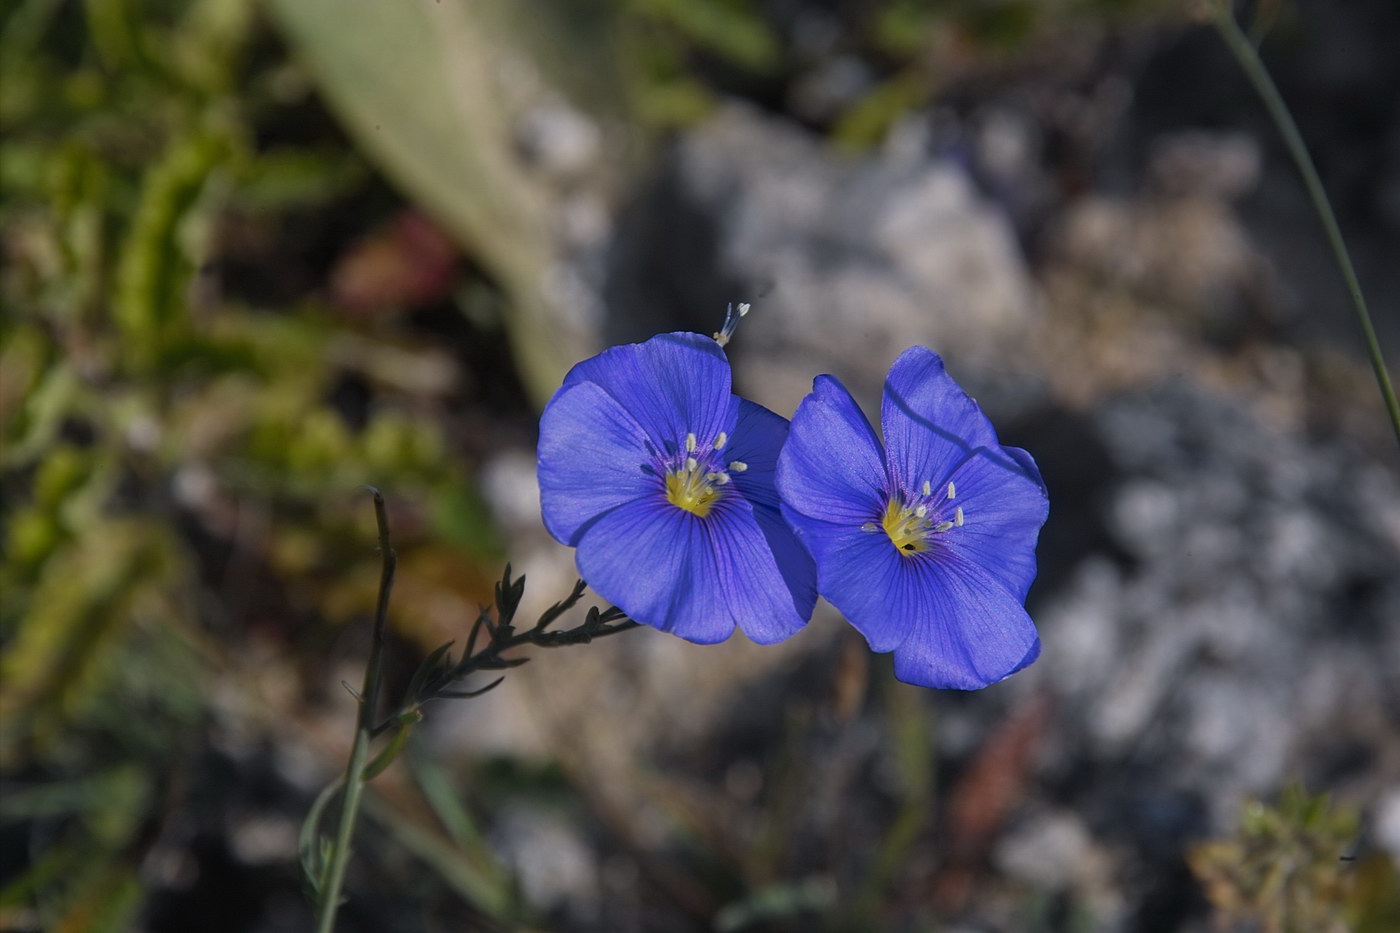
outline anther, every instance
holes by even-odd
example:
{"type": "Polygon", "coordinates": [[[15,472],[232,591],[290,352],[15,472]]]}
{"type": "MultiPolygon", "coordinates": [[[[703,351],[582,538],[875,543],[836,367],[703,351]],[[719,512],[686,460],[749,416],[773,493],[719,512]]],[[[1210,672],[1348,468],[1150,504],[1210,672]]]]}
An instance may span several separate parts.
{"type": "Polygon", "coordinates": [[[714,442],[713,446],[715,450],[719,450],[723,448],[727,442],[728,437],[726,432],[720,432],[714,442]]]}
{"type": "Polygon", "coordinates": [[[696,459],[690,456],[686,461],[686,466],[688,470],[693,472],[698,469],[698,463],[696,459]]]}
{"type": "Polygon", "coordinates": [[[934,526],[933,531],[940,533],[945,532],[954,527],[954,523],[949,521],[943,521],[934,526]]]}
{"type": "Polygon", "coordinates": [[[743,472],[747,470],[748,466],[746,462],[735,460],[737,461],[732,461],[728,464],[728,468],[732,471],[737,472],[743,472]]]}
{"type": "Polygon", "coordinates": [[[962,507],[958,507],[955,512],[954,520],[954,524],[959,527],[964,526],[964,513],[962,507]]]}
{"type": "Polygon", "coordinates": [[[955,498],[956,494],[956,489],[953,481],[949,481],[947,488],[947,498],[951,499],[955,498]]]}
{"type": "Polygon", "coordinates": [[[927,497],[931,495],[931,485],[930,481],[925,481],[922,486],[922,491],[923,495],[927,497]]]}
{"type": "Polygon", "coordinates": [[[688,433],[686,439],[686,452],[694,452],[697,447],[697,439],[695,433],[688,433]]]}
{"type": "Polygon", "coordinates": [[[730,478],[728,474],[724,472],[720,472],[710,474],[710,478],[718,485],[725,485],[730,482],[730,478]]]}
{"type": "Polygon", "coordinates": [[[926,516],[928,511],[927,506],[921,504],[916,508],[914,513],[917,517],[922,519],[926,516]]]}

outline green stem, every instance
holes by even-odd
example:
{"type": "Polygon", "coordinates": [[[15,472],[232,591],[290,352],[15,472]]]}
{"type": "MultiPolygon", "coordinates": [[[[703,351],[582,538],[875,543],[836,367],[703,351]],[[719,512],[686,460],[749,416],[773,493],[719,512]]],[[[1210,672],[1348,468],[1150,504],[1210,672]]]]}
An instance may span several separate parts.
{"type": "Polygon", "coordinates": [[[1282,137],[1303,179],[1314,208],[1318,214],[1356,310],[1374,373],[1397,438],[1400,443],[1400,409],[1358,279],[1329,200],[1301,135],[1282,97],[1253,45],[1235,20],[1229,0],[1216,2],[1216,25],[1223,39],[1259,95],[1282,137]]]}
{"type": "Polygon", "coordinates": [[[317,933],[329,933],[333,930],[359,809],[373,733],[375,710],[378,704],[387,609],[396,569],[396,555],[390,543],[389,527],[384,499],[379,490],[369,487],[373,494],[382,560],[381,577],[371,646],[359,706],[356,735],[344,782],[344,794],[339,825],[318,909],[317,933]]]}
{"type": "Polygon", "coordinates": [[[936,745],[935,725],[917,690],[901,685],[887,684],[885,690],[885,721],[893,731],[893,740],[901,800],[895,816],[877,849],[878,855],[869,869],[852,903],[853,913],[847,915],[841,929],[864,930],[869,919],[875,916],[891,885],[907,862],[909,854],[933,816],[936,745]]]}

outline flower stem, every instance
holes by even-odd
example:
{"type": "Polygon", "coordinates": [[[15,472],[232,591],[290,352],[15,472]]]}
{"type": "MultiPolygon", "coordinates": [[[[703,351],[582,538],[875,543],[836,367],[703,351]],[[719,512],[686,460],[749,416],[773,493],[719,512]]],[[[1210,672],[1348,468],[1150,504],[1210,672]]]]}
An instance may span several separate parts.
{"type": "Polygon", "coordinates": [[[1357,313],[1373,370],[1397,438],[1400,443],[1400,409],[1358,279],[1329,200],[1300,132],[1288,108],[1254,46],[1235,20],[1229,0],[1221,0],[1215,4],[1215,24],[1225,43],[1263,101],[1301,175],[1315,210],[1318,214],[1357,313]]]}
{"type": "Polygon", "coordinates": [[[356,735],[344,782],[344,793],[339,823],[317,912],[317,933],[329,933],[333,930],[356,823],[373,734],[375,710],[378,704],[387,609],[396,571],[396,555],[392,547],[384,498],[378,489],[368,487],[373,494],[382,560],[380,583],[370,652],[359,702],[356,735]]]}

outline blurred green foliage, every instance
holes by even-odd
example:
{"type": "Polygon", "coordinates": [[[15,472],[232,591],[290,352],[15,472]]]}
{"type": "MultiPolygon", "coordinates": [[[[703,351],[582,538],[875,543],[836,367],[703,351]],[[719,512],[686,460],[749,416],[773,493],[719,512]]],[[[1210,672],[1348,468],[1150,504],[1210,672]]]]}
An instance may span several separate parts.
{"type": "Polygon", "coordinates": [[[212,717],[213,682],[237,664],[249,624],[305,647],[333,636],[332,624],[365,612],[376,577],[371,513],[354,492],[362,482],[380,483],[417,522],[402,543],[408,584],[422,594],[441,591],[468,607],[488,586],[500,551],[478,495],[444,433],[444,389],[420,378],[425,338],[347,315],[309,287],[284,306],[263,306],[226,267],[226,246],[242,228],[261,231],[276,245],[284,222],[357,195],[373,177],[353,151],[275,129],[305,117],[307,83],[279,55],[256,5],[239,0],[25,0],[0,7],[0,241],[4,254],[0,296],[0,753],[6,784],[0,830],[31,836],[32,855],[0,891],[0,919],[51,930],[126,929],[142,902],[136,871],[212,717]],[[362,412],[336,402],[334,391],[347,379],[369,386],[362,412]],[[282,595],[285,606],[244,599],[241,615],[226,597],[261,586],[282,595]]]}
{"type": "Polygon", "coordinates": [[[887,0],[867,5],[869,15],[862,19],[857,44],[868,56],[881,62],[887,73],[839,116],[829,131],[836,142],[848,148],[864,148],[878,143],[899,116],[930,101],[938,91],[961,78],[1006,63],[1038,42],[1070,30],[1100,29],[1118,19],[1165,15],[1182,16],[1187,7],[1179,0],[887,0]]]}
{"type": "Polygon", "coordinates": [[[1201,844],[1189,853],[1188,862],[1223,921],[1270,933],[1320,933],[1393,930],[1400,922],[1400,886],[1392,860],[1383,852],[1373,852],[1358,861],[1353,855],[1360,825],[1357,813],[1349,808],[1332,806],[1326,794],[1311,795],[1298,785],[1289,785],[1274,805],[1253,799],[1243,806],[1239,828],[1229,837],[1201,844]]]}

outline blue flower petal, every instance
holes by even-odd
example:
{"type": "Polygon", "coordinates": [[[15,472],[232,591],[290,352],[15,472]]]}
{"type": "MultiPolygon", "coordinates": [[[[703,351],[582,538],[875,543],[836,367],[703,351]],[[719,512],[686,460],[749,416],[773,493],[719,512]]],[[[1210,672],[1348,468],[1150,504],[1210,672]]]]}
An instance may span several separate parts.
{"type": "Polygon", "coordinates": [[[786,419],[751,401],[740,398],[736,424],[729,442],[720,453],[725,464],[736,461],[746,464],[743,471],[730,471],[734,485],[753,503],[766,505],[776,510],[780,502],[776,485],[777,462],[789,434],[789,424],[786,419]]]}
{"type": "Polygon", "coordinates": [[[800,630],[810,619],[816,600],[815,569],[812,560],[775,508],[755,507],[738,498],[721,502],[702,524],[710,536],[715,560],[715,573],[720,589],[727,596],[730,616],[756,644],[778,643],[800,630]]]}
{"type": "Polygon", "coordinates": [[[580,575],[595,591],[625,612],[632,619],[697,643],[710,644],[726,640],[735,628],[716,563],[711,537],[701,519],[669,504],[663,497],[640,499],[614,508],[584,527],[577,545],[576,562],[580,575]]]}
{"type": "Polygon", "coordinates": [[[850,524],[838,524],[812,518],[797,512],[785,504],[783,514],[815,559],[818,577],[818,591],[842,613],[851,624],[865,636],[872,650],[883,653],[893,650],[906,639],[916,614],[912,609],[899,614],[890,613],[892,596],[911,587],[906,578],[914,562],[900,555],[883,531],[866,532],[850,524]]]}
{"type": "Polygon", "coordinates": [[[963,507],[965,524],[938,537],[938,542],[971,564],[977,565],[1023,601],[1036,575],[1035,549],[1040,529],[1048,515],[1049,504],[1044,485],[1034,461],[1027,452],[1018,448],[980,449],[952,474],[957,494],[952,503],[963,507]]]}
{"type": "Polygon", "coordinates": [[[941,357],[926,348],[915,346],[905,351],[892,366],[886,379],[882,407],[882,423],[890,480],[907,493],[914,493],[927,481],[936,487],[946,482],[953,469],[977,448],[997,446],[997,438],[994,429],[975,401],[962,390],[945,371],[941,357]]]}
{"type": "Polygon", "coordinates": [[[1027,667],[1039,658],[1042,646],[1038,635],[1032,645],[1020,662],[1006,675],[1009,676],[1027,667]]]}
{"type": "MultiPolygon", "coordinates": [[[[788,421],[763,407],[745,399],[739,399],[739,414],[732,440],[722,451],[726,463],[739,461],[746,465],[744,470],[731,470],[732,486],[748,500],[801,624],[810,618],[816,599],[816,572],[811,556],[795,535],[779,511],[780,499],[775,485],[777,461],[789,433],[788,421]]],[[[754,627],[740,621],[746,632],[755,642],[767,643],[754,627]]],[[[736,607],[735,617],[742,616],[736,607]]]]}
{"type": "Polygon", "coordinates": [[[704,520],[656,498],[628,502],[598,517],[583,529],[577,548],[578,570],[593,589],[636,620],[697,643],[708,644],[726,640],[738,624],[752,640],[762,645],[781,641],[802,628],[810,616],[815,599],[811,562],[786,527],[765,531],[752,506],[743,497],[733,495],[721,500],[704,520]],[[773,546],[774,531],[782,532],[778,547],[773,546]]]}
{"type": "Polygon", "coordinates": [[[573,547],[585,523],[625,502],[664,493],[663,480],[649,463],[646,451],[647,433],[617,401],[596,385],[582,382],[565,388],[555,395],[541,417],[537,453],[542,515],[545,526],[558,541],[573,547]]]}
{"type": "Polygon", "coordinates": [[[905,683],[938,688],[979,689],[1001,680],[1032,662],[1040,651],[1037,631],[1018,598],[979,567],[962,560],[922,561],[916,558],[908,564],[925,564],[919,571],[903,576],[904,587],[891,594],[890,615],[911,619],[907,638],[895,649],[895,676],[905,683]]]}
{"type": "Polygon", "coordinates": [[[731,370],[723,350],[710,338],[692,333],[661,334],[642,343],[614,347],[576,365],[565,378],[561,392],[583,382],[597,384],[627,410],[646,431],[654,446],[663,452],[672,454],[691,432],[700,444],[708,445],[722,432],[732,431],[737,414],[737,398],[731,394],[731,370]]]}
{"type": "Polygon", "coordinates": [[[841,382],[825,374],[814,381],[813,390],[798,407],[778,463],[777,486],[786,507],[799,514],[824,521],[855,527],[880,515],[886,504],[885,469],[879,443],[868,421],[841,382]]]}

